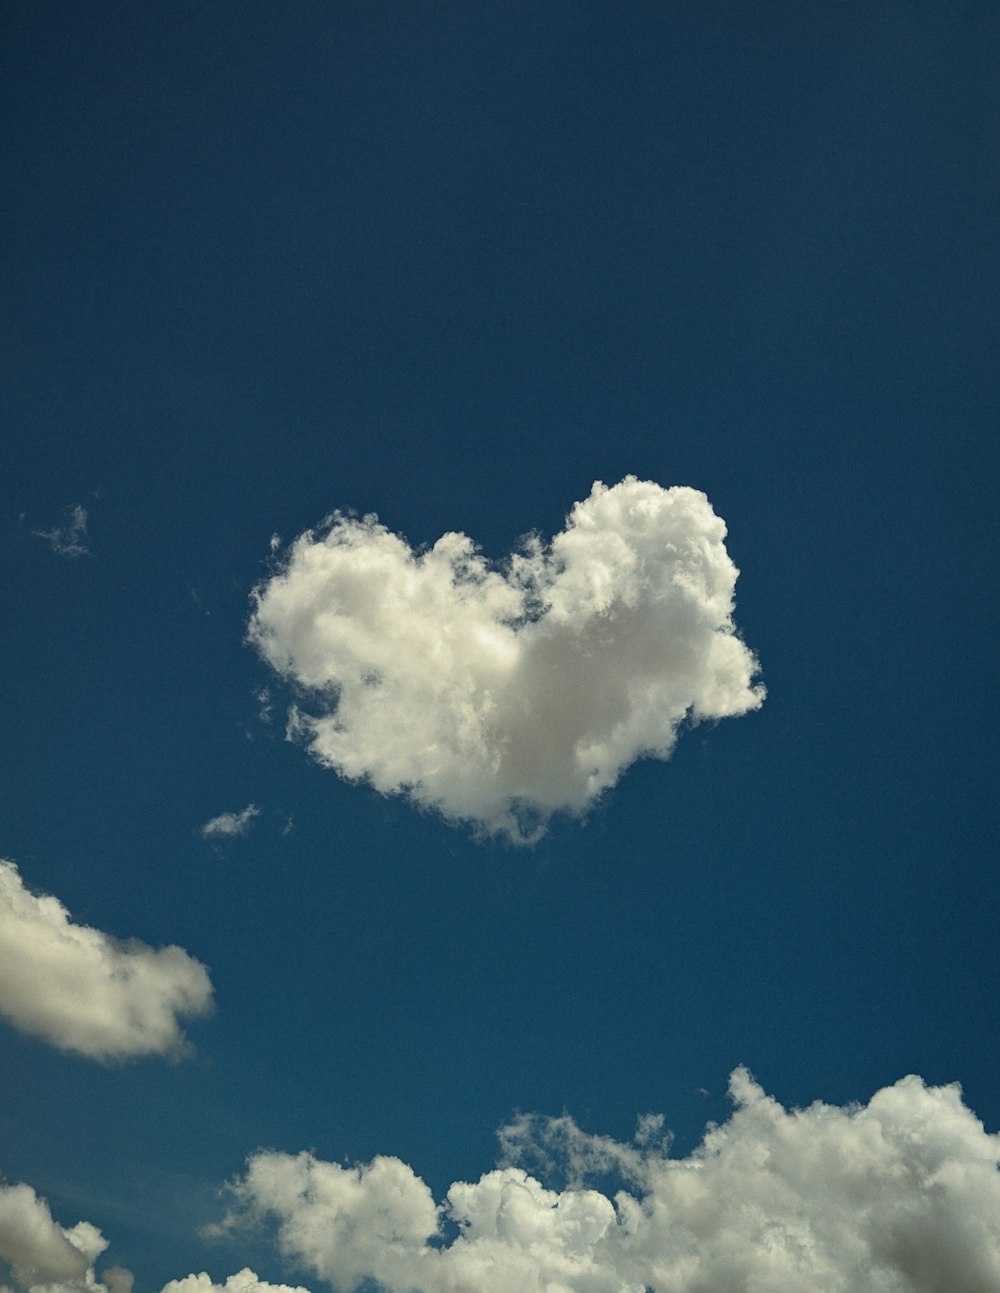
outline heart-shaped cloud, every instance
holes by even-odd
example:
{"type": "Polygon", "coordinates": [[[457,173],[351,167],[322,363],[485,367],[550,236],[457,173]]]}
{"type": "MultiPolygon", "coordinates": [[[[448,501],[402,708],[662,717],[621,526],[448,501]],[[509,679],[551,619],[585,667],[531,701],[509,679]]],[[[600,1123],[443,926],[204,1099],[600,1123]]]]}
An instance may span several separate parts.
{"type": "Polygon", "coordinates": [[[724,547],[726,528],[702,492],[627,478],[610,489],[598,481],[548,545],[533,537],[499,569],[491,566],[465,534],[447,533],[427,551],[417,552],[370,515],[360,520],[337,513],[293,541],[276,573],[256,589],[248,637],[272,667],[316,698],[320,712],[292,711],[293,726],[315,758],[349,780],[366,779],[383,794],[405,793],[413,802],[523,844],[537,838],[554,812],[582,813],[639,757],[669,758],[681,722],[740,715],[762,704],[756,658],[737,635],[731,617],[737,572],[724,547]]]}

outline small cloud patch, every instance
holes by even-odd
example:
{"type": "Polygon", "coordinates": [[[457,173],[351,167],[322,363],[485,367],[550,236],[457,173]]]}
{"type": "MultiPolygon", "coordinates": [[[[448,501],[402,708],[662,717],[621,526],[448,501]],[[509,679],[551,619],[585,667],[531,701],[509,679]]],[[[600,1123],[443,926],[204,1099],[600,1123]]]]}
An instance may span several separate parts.
{"type": "Polygon", "coordinates": [[[253,819],[260,815],[260,809],[251,803],[239,812],[222,813],[206,822],[200,829],[201,836],[207,839],[230,838],[246,834],[253,819]]]}
{"type": "Polygon", "coordinates": [[[90,550],[87,529],[88,512],[82,505],[77,504],[66,509],[60,522],[49,530],[33,530],[32,535],[47,540],[53,552],[61,556],[72,558],[90,554],[90,550]]]}

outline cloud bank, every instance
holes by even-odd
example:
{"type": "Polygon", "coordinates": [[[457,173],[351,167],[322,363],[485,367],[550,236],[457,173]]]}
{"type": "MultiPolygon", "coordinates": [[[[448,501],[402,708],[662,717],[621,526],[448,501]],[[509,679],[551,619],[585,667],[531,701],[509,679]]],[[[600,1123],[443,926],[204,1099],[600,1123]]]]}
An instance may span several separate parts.
{"type": "Polygon", "coordinates": [[[954,1085],[931,1089],[913,1075],[877,1093],[866,1107],[815,1105],[791,1112],[766,1095],[744,1069],[737,1069],[729,1086],[736,1108],[728,1122],[708,1129],[701,1146],[687,1158],[671,1159],[657,1134],[660,1120],[644,1120],[632,1145],[586,1135],[569,1119],[522,1118],[502,1133],[507,1162],[475,1183],[455,1183],[439,1207],[426,1184],[398,1159],[383,1157],[349,1168],[303,1154],[258,1153],[234,1187],[238,1202],[227,1226],[271,1221],[279,1250],[298,1266],[343,1293],[374,1283],[390,1293],[768,1293],[992,1293],[1000,1286],[1000,1137],[986,1133],[954,1085]],[[545,1163],[571,1182],[560,1189],[548,1188],[519,1164],[525,1159],[545,1163]],[[612,1197],[585,1184],[589,1176],[614,1172],[626,1186],[612,1197]]]}
{"type": "Polygon", "coordinates": [[[74,923],[63,905],[53,896],[35,896],[24,885],[15,863],[0,860],[0,1014],[16,1027],[64,1050],[106,1062],[150,1054],[181,1054],[186,1045],[178,1019],[208,1014],[212,1005],[212,988],[206,968],[176,945],[155,949],[137,940],[120,941],[96,929],[74,923]]]}
{"type": "MultiPolygon", "coordinates": [[[[232,1189],[234,1206],[222,1225],[207,1228],[236,1247],[246,1226],[257,1241],[269,1233],[288,1263],[339,1293],[376,1289],[389,1293],[798,1293],[993,1293],[1000,1285],[1000,1136],[990,1135],[963,1102],[957,1085],[930,1088],[914,1075],[876,1093],[867,1106],[783,1108],[740,1067],[729,1080],[735,1111],[723,1125],[709,1125],[701,1145],[686,1158],[671,1158],[662,1118],[645,1116],[630,1144],[583,1132],[570,1117],[522,1116],[501,1131],[502,1165],[474,1182],[455,1182],[439,1206],[425,1183],[401,1160],[383,1156],[351,1167],[320,1160],[311,1154],[256,1153],[232,1189]],[[622,1186],[611,1196],[605,1184],[612,1177],[622,1186]]],[[[29,1185],[0,1185],[0,1293],[5,1275],[22,1293],[131,1293],[132,1273],[112,1267],[97,1275],[95,1264],[108,1245],[100,1230],[86,1220],[64,1229],[29,1185]]],[[[167,1282],[161,1293],[308,1293],[299,1286],[269,1284],[246,1267],[219,1284],[204,1272],[167,1282]]]]}
{"type": "Polygon", "coordinates": [[[245,834],[252,820],[260,815],[260,810],[255,804],[250,804],[238,812],[223,813],[211,819],[200,828],[200,834],[205,838],[222,838],[238,836],[245,834]]]}
{"type": "Polygon", "coordinates": [[[414,803],[521,843],[538,837],[553,812],[581,814],[640,757],[669,758],[681,724],[744,714],[763,702],[755,657],[737,635],[732,618],[736,568],[725,550],[726,527],[701,492],[628,478],[610,488],[598,482],[549,544],[532,538],[500,568],[492,567],[464,534],[447,533],[427,551],[417,552],[371,516],[359,520],[335,512],[320,530],[305,532],[292,543],[277,571],[256,589],[248,637],[272,668],[309,694],[311,713],[293,710],[291,727],[318,760],[349,780],[366,780],[383,794],[405,793],[414,803]]]}

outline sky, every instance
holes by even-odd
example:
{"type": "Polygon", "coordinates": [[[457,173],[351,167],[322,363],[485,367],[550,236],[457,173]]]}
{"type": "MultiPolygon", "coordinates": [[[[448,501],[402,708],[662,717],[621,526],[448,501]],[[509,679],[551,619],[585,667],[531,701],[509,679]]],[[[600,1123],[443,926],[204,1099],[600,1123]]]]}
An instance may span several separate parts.
{"type": "Polygon", "coordinates": [[[410,3],[78,4],[12,0],[2,16],[2,288],[3,773],[0,786],[0,1290],[55,1293],[515,1293],[992,1293],[1000,1281],[995,502],[1000,381],[997,241],[1000,13],[986,2],[410,3]]]}

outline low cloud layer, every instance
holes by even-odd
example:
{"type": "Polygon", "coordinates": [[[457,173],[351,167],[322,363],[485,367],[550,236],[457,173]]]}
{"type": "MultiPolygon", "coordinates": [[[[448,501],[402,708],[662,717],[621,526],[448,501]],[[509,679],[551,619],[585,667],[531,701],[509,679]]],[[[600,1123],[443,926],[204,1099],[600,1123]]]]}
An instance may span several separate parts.
{"type": "Polygon", "coordinates": [[[155,949],[137,940],[122,942],[101,931],[73,922],[63,904],[53,896],[36,896],[25,887],[14,862],[0,861],[0,1014],[18,1028],[63,1049],[97,1060],[113,1061],[141,1055],[183,1053],[186,1043],[178,1020],[207,1014],[212,1007],[212,987],[205,967],[177,946],[155,949]]]}
{"type": "Polygon", "coordinates": [[[252,820],[260,815],[260,810],[255,804],[250,804],[238,812],[231,812],[223,813],[207,821],[200,829],[200,834],[205,838],[223,838],[239,836],[245,834],[249,827],[252,820]]]}
{"type": "Polygon", "coordinates": [[[474,1183],[456,1183],[438,1207],[427,1185],[397,1158],[380,1157],[357,1167],[324,1162],[308,1154],[257,1153],[235,1188],[238,1203],[228,1227],[271,1221],[281,1253],[340,1293],[366,1287],[369,1280],[390,1293],[742,1293],[994,1293],[1000,1286],[1000,1137],[987,1134],[954,1086],[930,1088],[914,1076],[878,1092],[866,1107],[784,1109],[739,1068],[730,1079],[735,1111],[726,1123],[709,1129],[700,1147],[687,1158],[669,1158],[656,1119],[644,1119],[632,1145],[586,1135],[569,1119],[522,1118],[502,1133],[507,1163],[474,1183]],[[561,1189],[548,1188],[520,1164],[527,1160],[562,1178],[561,1189]],[[585,1182],[616,1174],[625,1187],[611,1197],[585,1182]]]}
{"type": "Polygon", "coordinates": [[[725,550],[726,527],[702,493],[682,486],[668,489],[629,477],[611,489],[598,482],[587,500],[574,506],[563,531],[546,544],[532,539],[500,569],[492,567],[464,534],[447,533],[428,551],[416,552],[371,516],[359,520],[339,514],[293,541],[278,571],[256,590],[248,637],[271,667],[310,695],[309,713],[293,710],[291,727],[318,760],[349,780],[366,780],[383,794],[404,793],[417,804],[523,843],[537,837],[553,812],[582,813],[639,757],[668,758],[681,724],[744,714],[763,702],[755,657],[737,635],[731,618],[737,570],[725,550]]]}

